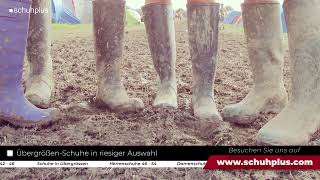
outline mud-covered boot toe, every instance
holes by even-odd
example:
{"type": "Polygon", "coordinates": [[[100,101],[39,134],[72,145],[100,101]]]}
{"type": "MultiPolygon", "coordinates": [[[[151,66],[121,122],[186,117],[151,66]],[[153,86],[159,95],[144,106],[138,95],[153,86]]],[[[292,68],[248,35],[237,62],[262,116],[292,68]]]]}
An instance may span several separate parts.
{"type": "Polygon", "coordinates": [[[198,123],[194,126],[198,127],[197,132],[198,136],[199,136],[205,139],[210,139],[214,138],[217,134],[222,133],[228,133],[231,129],[230,125],[229,124],[218,119],[215,121],[203,121],[200,123],[198,123]]]}
{"type": "Polygon", "coordinates": [[[60,110],[56,108],[43,109],[39,109],[34,106],[26,100],[24,102],[22,99],[20,106],[21,107],[11,104],[7,104],[7,108],[11,105],[10,110],[10,112],[7,112],[3,111],[4,107],[0,107],[0,118],[1,120],[13,125],[13,126],[20,127],[24,127],[28,128],[33,127],[37,127],[46,126],[51,124],[58,120],[62,117],[62,114],[60,110]]]}
{"type": "Polygon", "coordinates": [[[197,98],[199,99],[195,102],[193,102],[193,110],[195,117],[203,120],[216,121],[222,121],[222,118],[218,111],[215,103],[213,99],[214,98],[207,96],[209,97],[205,97],[197,98]]]}
{"type": "Polygon", "coordinates": [[[31,81],[30,83],[26,83],[26,90],[25,94],[27,98],[31,103],[40,108],[47,108],[50,106],[50,102],[52,91],[51,89],[54,88],[49,85],[51,83],[48,83],[42,80],[38,80],[40,81],[31,81]]]}
{"type": "Polygon", "coordinates": [[[244,110],[240,108],[238,104],[232,104],[234,105],[229,105],[225,107],[222,111],[222,115],[224,120],[232,123],[243,124],[249,124],[255,121],[255,119],[258,115],[259,114],[251,113],[250,113],[243,111],[244,110]]]}
{"type": "MultiPolygon", "coordinates": [[[[57,121],[63,117],[63,115],[61,111],[57,108],[50,108],[48,109],[42,111],[44,111],[41,119],[36,121],[32,120],[29,121],[29,123],[23,124],[20,125],[26,127],[41,126],[47,126],[57,121]]],[[[18,125],[19,127],[19,124],[15,124],[18,125]]]]}
{"type": "Polygon", "coordinates": [[[289,132],[285,129],[275,129],[278,127],[270,127],[266,126],[259,130],[256,140],[257,138],[257,144],[260,145],[282,146],[285,145],[304,145],[308,143],[309,138],[307,135],[293,132],[289,132]]]}
{"type": "Polygon", "coordinates": [[[169,87],[170,88],[164,88],[159,90],[153,104],[154,107],[159,108],[172,108],[176,109],[178,108],[177,101],[177,95],[174,89],[169,87]]]}
{"type": "Polygon", "coordinates": [[[222,111],[222,115],[224,120],[230,122],[238,124],[251,124],[259,117],[260,113],[278,113],[288,104],[288,99],[286,91],[284,87],[277,89],[269,89],[266,91],[262,90],[258,91],[253,88],[248,95],[240,102],[235,104],[227,105],[222,111]]]}
{"type": "Polygon", "coordinates": [[[230,128],[229,124],[223,121],[216,107],[216,106],[211,97],[206,97],[208,98],[200,98],[193,106],[194,116],[199,120],[191,122],[195,129],[197,129],[197,134],[201,137],[207,139],[213,138],[216,135],[221,132],[229,130],[230,128]]]}
{"type": "Polygon", "coordinates": [[[303,145],[307,144],[313,133],[317,131],[320,126],[320,117],[318,117],[318,111],[317,106],[312,105],[312,107],[308,107],[307,102],[312,102],[309,100],[304,101],[306,102],[301,101],[301,104],[297,104],[290,101],[289,105],[279,114],[274,118],[267,122],[259,131],[257,135],[257,143],[265,145],[303,145]]]}
{"type": "Polygon", "coordinates": [[[120,104],[109,104],[110,107],[113,111],[122,112],[139,111],[143,109],[144,108],[144,104],[142,100],[138,98],[129,98],[127,102],[120,104]]]}
{"type": "Polygon", "coordinates": [[[124,112],[139,111],[143,109],[144,108],[144,104],[142,100],[138,98],[130,98],[127,94],[123,86],[124,85],[109,86],[105,84],[100,86],[97,95],[93,99],[93,105],[99,108],[105,108],[110,110],[114,112],[124,112]]]}

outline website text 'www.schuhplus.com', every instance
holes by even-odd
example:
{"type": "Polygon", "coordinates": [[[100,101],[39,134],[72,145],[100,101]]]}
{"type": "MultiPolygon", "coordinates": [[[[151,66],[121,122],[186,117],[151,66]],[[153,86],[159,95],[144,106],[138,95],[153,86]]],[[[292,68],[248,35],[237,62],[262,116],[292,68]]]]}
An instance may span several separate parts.
{"type": "Polygon", "coordinates": [[[217,165],[220,166],[268,166],[272,167],[277,166],[312,166],[313,164],[313,160],[283,160],[279,159],[273,160],[275,159],[271,160],[267,159],[260,160],[256,159],[240,160],[216,160],[217,165]]]}

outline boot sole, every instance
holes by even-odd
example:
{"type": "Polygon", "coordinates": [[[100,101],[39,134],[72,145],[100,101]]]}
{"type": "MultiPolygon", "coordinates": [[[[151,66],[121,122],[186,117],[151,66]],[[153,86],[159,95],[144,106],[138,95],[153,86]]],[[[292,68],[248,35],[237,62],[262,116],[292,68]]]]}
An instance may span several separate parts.
{"type": "Polygon", "coordinates": [[[256,118],[260,115],[254,115],[252,116],[239,116],[227,117],[223,116],[224,121],[225,121],[237,124],[244,125],[250,124],[254,122],[255,122],[256,118]]]}
{"type": "Polygon", "coordinates": [[[10,124],[14,126],[15,127],[20,128],[24,128],[41,127],[46,127],[51,125],[55,122],[59,120],[61,116],[61,113],[59,112],[57,112],[48,118],[48,120],[34,121],[23,120],[22,118],[16,117],[12,117],[10,118],[3,116],[0,115],[0,120],[1,120],[10,124]]]}
{"type": "Polygon", "coordinates": [[[88,104],[91,108],[95,108],[103,110],[107,110],[111,112],[120,113],[129,113],[142,111],[144,107],[122,107],[121,105],[113,107],[109,105],[101,100],[94,96],[92,97],[90,97],[89,100],[88,104]]]}
{"type": "Polygon", "coordinates": [[[0,121],[1,120],[10,124],[14,126],[14,127],[23,128],[41,127],[44,127],[52,125],[55,121],[58,121],[56,120],[51,120],[43,121],[29,122],[24,120],[18,119],[12,119],[14,118],[7,119],[7,118],[5,119],[0,117],[0,121]]]}
{"type": "Polygon", "coordinates": [[[226,132],[230,130],[231,130],[231,128],[228,123],[224,122],[219,116],[215,116],[215,117],[213,120],[212,118],[209,120],[196,118],[192,120],[185,120],[177,122],[176,121],[176,125],[182,127],[190,129],[192,129],[192,134],[202,139],[207,140],[213,139],[216,135],[222,132],[226,132]]]}
{"type": "Polygon", "coordinates": [[[280,113],[285,106],[286,106],[287,102],[286,103],[277,105],[277,107],[271,107],[273,106],[266,107],[264,111],[260,111],[260,112],[254,115],[242,116],[225,116],[223,112],[222,115],[223,118],[225,122],[226,121],[237,124],[242,125],[247,125],[252,123],[256,121],[256,120],[262,112],[263,113],[272,113],[276,114],[280,113]]]}

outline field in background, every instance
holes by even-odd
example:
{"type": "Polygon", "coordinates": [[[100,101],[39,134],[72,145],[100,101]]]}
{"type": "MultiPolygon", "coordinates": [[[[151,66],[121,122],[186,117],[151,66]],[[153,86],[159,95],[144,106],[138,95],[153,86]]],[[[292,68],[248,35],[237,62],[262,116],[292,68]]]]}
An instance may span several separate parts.
{"type": "Polygon", "coordinates": [[[238,26],[227,24],[222,24],[222,26],[223,26],[225,31],[235,32],[236,33],[243,33],[244,31],[242,27],[243,26],[238,26]]]}

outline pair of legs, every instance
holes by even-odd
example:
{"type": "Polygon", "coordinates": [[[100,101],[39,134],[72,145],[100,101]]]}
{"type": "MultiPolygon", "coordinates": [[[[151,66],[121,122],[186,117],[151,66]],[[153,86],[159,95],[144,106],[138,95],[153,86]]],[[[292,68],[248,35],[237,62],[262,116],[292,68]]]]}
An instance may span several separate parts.
{"type": "MultiPolygon", "coordinates": [[[[121,82],[120,69],[120,63],[122,56],[122,50],[124,31],[125,1],[101,0],[93,1],[94,19],[95,47],[97,59],[98,91],[96,98],[97,105],[107,106],[113,110],[119,111],[142,108],[144,104],[138,99],[133,99],[129,98],[121,82]]],[[[217,45],[219,14],[219,5],[213,1],[198,1],[190,0],[188,3],[190,40],[193,68],[194,80],[193,109],[196,115],[202,119],[217,120],[222,120],[214,103],[213,84],[215,73],[217,45]]],[[[176,62],[176,52],[174,23],[173,19],[174,15],[170,0],[159,0],[155,1],[146,1],[146,5],[143,8],[147,33],[154,66],[159,77],[159,85],[157,95],[154,102],[154,106],[159,107],[170,107],[177,108],[177,90],[175,66],[176,62]]]]}
{"type": "MultiPolygon", "coordinates": [[[[215,75],[218,38],[219,12],[220,5],[213,0],[188,0],[187,6],[189,39],[193,77],[193,87],[192,106],[195,116],[202,120],[207,120],[219,123],[223,120],[217,110],[214,99],[213,88],[215,75]]],[[[177,91],[175,65],[176,63],[176,54],[175,33],[173,17],[173,9],[171,4],[171,0],[146,0],[143,9],[146,29],[148,36],[149,44],[155,68],[159,76],[159,86],[157,95],[153,106],[164,106],[177,107],[177,91]]]]}
{"type": "Polygon", "coordinates": [[[282,34],[280,16],[280,3],[276,0],[246,0],[242,6],[244,26],[247,41],[250,63],[253,73],[253,87],[247,96],[239,103],[225,107],[223,111],[223,115],[224,119],[234,123],[245,124],[252,123],[260,112],[267,112],[279,113],[276,117],[270,120],[259,132],[257,137],[258,141],[264,144],[281,145],[295,145],[307,143],[310,139],[311,135],[317,131],[320,126],[320,87],[319,82],[320,72],[319,68],[320,58],[320,21],[316,16],[320,9],[320,2],[316,0],[303,1],[299,0],[286,0],[284,6],[288,30],[289,48],[291,64],[291,70],[292,90],[290,101],[287,100],[287,94],[284,87],[283,76],[283,61],[282,34]]]}
{"type": "MultiPolygon", "coordinates": [[[[1,9],[0,14],[0,29],[1,33],[0,40],[0,119],[5,120],[13,124],[21,126],[32,126],[36,124],[45,124],[54,119],[57,119],[58,114],[58,110],[54,109],[50,109],[44,110],[37,108],[26,99],[24,95],[24,89],[22,86],[22,77],[24,54],[27,45],[28,58],[30,65],[29,75],[26,84],[26,93],[33,103],[41,107],[45,107],[49,104],[49,100],[51,95],[51,88],[53,87],[52,76],[52,64],[49,49],[50,43],[47,38],[48,34],[48,29],[51,18],[50,14],[40,14],[31,16],[31,25],[29,29],[29,14],[25,13],[13,13],[8,10],[12,8],[22,8],[29,9],[32,3],[31,0],[12,0],[8,1],[1,1],[0,4],[1,9]],[[28,37],[28,46],[27,44],[28,37]],[[28,31],[29,30],[29,38],[28,31]]],[[[51,1],[33,0],[33,7],[48,7],[51,1]]]]}
{"type": "MultiPolygon", "coordinates": [[[[35,0],[11,0],[9,1],[1,1],[0,5],[1,9],[0,14],[1,27],[0,50],[0,119],[15,125],[25,127],[48,123],[57,119],[59,113],[57,109],[51,108],[46,110],[35,107],[48,108],[53,86],[52,67],[52,61],[50,57],[50,44],[49,31],[51,19],[51,13],[36,14],[20,13],[12,13],[8,9],[21,8],[48,8],[50,13],[51,7],[51,1],[35,0]],[[27,55],[30,67],[28,77],[26,83],[26,98],[24,95],[24,89],[22,86],[22,75],[24,55],[25,48],[27,48],[27,55]]],[[[125,110],[130,110],[143,107],[143,103],[138,99],[130,99],[127,95],[121,82],[119,69],[122,52],[122,46],[124,22],[124,3],[114,6],[114,4],[104,3],[102,7],[98,7],[102,1],[98,1],[95,3],[95,32],[97,59],[98,87],[97,102],[101,102],[102,105],[107,106],[116,111],[125,110]],[[121,13],[114,22],[109,14],[113,9],[116,13],[119,9],[121,13]],[[104,8],[109,10],[107,13],[104,8]]]]}

